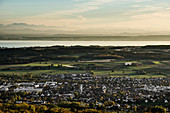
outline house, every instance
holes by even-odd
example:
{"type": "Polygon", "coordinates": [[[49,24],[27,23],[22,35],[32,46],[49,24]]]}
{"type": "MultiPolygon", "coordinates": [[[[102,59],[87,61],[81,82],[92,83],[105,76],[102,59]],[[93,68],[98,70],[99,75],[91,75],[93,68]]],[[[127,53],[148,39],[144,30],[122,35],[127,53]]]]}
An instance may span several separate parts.
{"type": "Polygon", "coordinates": [[[130,62],[125,62],[124,66],[125,65],[126,66],[130,66],[134,63],[130,62]]]}
{"type": "Polygon", "coordinates": [[[18,86],[32,86],[36,83],[34,82],[30,83],[22,82],[21,83],[17,83],[18,86]]]}
{"type": "Polygon", "coordinates": [[[2,91],[8,91],[10,89],[7,87],[2,87],[1,89],[0,87],[0,91],[4,92],[2,91]]]}
{"type": "Polygon", "coordinates": [[[57,82],[46,82],[45,85],[48,86],[53,86],[57,85],[57,82]]]}
{"type": "Polygon", "coordinates": [[[42,92],[43,89],[39,88],[35,89],[32,87],[29,87],[25,88],[18,88],[14,89],[14,92],[21,92],[19,91],[25,92],[23,91],[28,92],[42,92]]]}

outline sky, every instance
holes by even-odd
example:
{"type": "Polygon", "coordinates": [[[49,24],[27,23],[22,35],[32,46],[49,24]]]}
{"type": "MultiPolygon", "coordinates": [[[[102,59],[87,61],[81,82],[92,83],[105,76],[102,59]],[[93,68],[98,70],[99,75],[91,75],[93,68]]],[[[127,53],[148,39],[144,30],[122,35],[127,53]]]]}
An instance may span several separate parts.
{"type": "Polygon", "coordinates": [[[54,26],[62,28],[67,28],[68,30],[79,29],[102,29],[104,30],[110,28],[118,29],[122,28],[131,29],[154,30],[161,31],[166,31],[170,30],[170,0],[0,0],[0,24],[23,23],[39,25],[54,26]]]}

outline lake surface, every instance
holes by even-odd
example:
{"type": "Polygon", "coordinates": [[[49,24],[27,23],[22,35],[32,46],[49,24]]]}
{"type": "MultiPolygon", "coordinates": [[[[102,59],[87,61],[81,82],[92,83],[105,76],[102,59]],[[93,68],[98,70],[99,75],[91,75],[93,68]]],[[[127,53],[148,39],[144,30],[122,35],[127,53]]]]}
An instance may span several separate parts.
{"type": "Polygon", "coordinates": [[[0,47],[16,48],[21,47],[32,47],[39,46],[43,47],[48,46],[60,45],[61,47],[61,45],[68,46],[74,46],[78,45],[85,46],[95,45],[106,46],[138,46],[155,45],[170,45],[170,41],[0,41],[0,47]]]}

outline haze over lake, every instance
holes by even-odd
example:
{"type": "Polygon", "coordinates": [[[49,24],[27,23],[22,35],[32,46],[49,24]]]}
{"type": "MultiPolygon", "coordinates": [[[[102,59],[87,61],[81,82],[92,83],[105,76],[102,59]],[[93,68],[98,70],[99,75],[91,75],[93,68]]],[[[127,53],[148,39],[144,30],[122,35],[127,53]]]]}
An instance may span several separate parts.
{"type": "Polygon", "coordinates": [[[63,46],[61,45],[66,46],[77,46],[75,45],[86,46],[94,45],[105,46],[138,46],[155,45],[170,45],[170,41],[0,41],[0,47],[16,48],[21,47],[29,47],[42,46],[40,47],[51,46],[58,45],[63,46]]]}

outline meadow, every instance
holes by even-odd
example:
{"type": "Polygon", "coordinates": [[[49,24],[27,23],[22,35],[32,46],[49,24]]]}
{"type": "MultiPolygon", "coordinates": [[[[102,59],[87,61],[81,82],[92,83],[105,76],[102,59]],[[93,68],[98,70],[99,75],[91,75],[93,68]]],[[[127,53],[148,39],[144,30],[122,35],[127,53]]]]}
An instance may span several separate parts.
{"type": "Polygon", "coordinates": [[[72,74],[76,73],[80,74],[85,73],[89,73],[94,76],[101,77],[120,77],[125,76],[136,77],[140,78],[145,77],[149,78],[150,77],[169,77],[170,73],[170,53],[169,55],[170,47],[168,46],[124,46],[120,47],[108,46],[71,46],[67,47],[63,46],[54,46],[50,47],[38,47],[16,48],[0,48],[0,74],[10,74],[19,75],[30,74],[35,75],[48,74],[52,75],[59,74],[72,74]]]}
{"type": "Polygon", "coordinates": [[[51,60],[53,61],[43,62],[37,62],[25,64],[4,65],[1,65],[0,69],[1,69],[0,73],[3,74],[12,74],[21,75],[28,74],[28,73],[33,75],[48,74],[52,75],[59,74],[72,74],[76,73],[80,74],[87,73],[91,73],[94,75],[92,76],[103,77],[123,77],[121,76],[130,77],[135,77],[140,78],[147,77],[145,78],[154,77],[168,77],[170,74],[170,72],[166,67],[170,66],[166,63],[170,61],[154,61],[150,60],[150,63],[153,63],[151,64],[146,64],[147,61],[146,60],[136,61],[131,61],[131,63],[138,64],[138,65],[127,66],[124,64],[128,61],[121,61],[107,62],[109,61],[103,62],[101,59],[101,63],[99,60],[94,60],[94,62],[90,61],[83,62],[67,61],[51,60]],[[30,69],[30,67],[45,67],[52,66],[50,65],[54,65],[49,69],[39,69],[33,70],[35,69],[30,69]],[[28,69],[23,69],[21,68],[26,68],[24,67],[29,67],[28,69]],[[6,69],[10,69],[11,67],[11,70],[4,70],[6,69]],[[63,66],[61,67],[57,67],[61,65],[63,66]]]}

